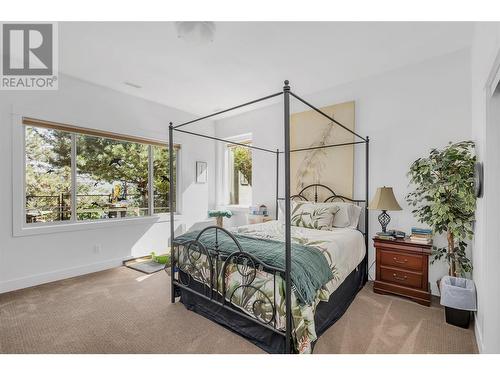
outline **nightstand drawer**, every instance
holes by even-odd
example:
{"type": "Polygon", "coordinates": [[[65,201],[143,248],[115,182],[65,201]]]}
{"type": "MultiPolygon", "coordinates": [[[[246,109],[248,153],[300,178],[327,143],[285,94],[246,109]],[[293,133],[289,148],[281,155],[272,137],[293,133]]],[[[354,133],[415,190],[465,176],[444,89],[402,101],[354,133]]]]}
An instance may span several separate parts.
{"type": "Polygon", "coordinates": [[[421,271],[423,267],[424,258],[422,255],[406,254],[402,252],[395,252],[383,249],[379,249],[380,253],[380,261],[382,266],[388,266],[407,269],[412,270],[421,271]]]}
{"type": "Polygon", "coordinates": [[[422,285],[423,281],[422,273],[412,272],[394,268],[380,266],[380,277],[381,281],[400,285],[409,287],[414,288],[423,289],[422,285]]]}

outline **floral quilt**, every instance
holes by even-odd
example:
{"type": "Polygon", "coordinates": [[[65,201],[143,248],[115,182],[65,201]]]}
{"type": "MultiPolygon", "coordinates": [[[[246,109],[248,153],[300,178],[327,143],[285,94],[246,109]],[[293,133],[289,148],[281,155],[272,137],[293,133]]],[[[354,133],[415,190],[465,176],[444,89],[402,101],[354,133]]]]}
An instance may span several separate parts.
{"type": "MultiPolygon", "coordinates": [[[[296,352],[303,354],[312,352],[312,343],[317,339],[314,320],[314,315],[318,304],[322,301],[328,301],[330,296],[361,261],[366,253],[363,235],[355,229],[343,228],[336,228],[331,231],[319,230],[292,226],[292,242],[315,247],[321,251],[333,274],[333,278],[316,292],[316,297],[313,303],[309,304],[300,303],[292,287],[292,315],[293,327],[292,334],[296,352]]],[[[259,267],[255,269],[248,264],[230,263],[226,269],[226,275],[221,275],[222,262],[211,265],[213,270],[218,269],[217,281],[218,289],[222,294],[222,277],[226,278],[226,299],[250,315],[280,330],[285,330],[286,323],[285,306],[285,282],[281,276],[266,272],[259,267]],[[252,287],[240,287],[247,283],[252,287]]],[[[209,285],[210,273],[210,265],[206,256],[199,253],[195,255],[184,246],[178,245],[178,253],[174,253],[178,267],[199,282],[209,285]]],[[[284,225],[277,220],[264,223],[244,226],[233,229],[234,233],[255,237],[283,241],[284,237],[284,225]]]]}

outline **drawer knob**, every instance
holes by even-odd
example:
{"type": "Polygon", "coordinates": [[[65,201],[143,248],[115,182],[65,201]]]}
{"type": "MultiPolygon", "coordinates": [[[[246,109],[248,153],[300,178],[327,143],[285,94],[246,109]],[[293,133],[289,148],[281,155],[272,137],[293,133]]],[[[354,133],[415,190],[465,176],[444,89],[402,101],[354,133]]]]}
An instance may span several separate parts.
{"type": "Polygon", "coordinates": [[[400,260],[396,257],[393,257],[394,262],[396,263],[403,264],[408,262],[408,260],[406,258],[402,260],[400,260]]]}
{"type": "Polygon", "coordinates": [[[407,277],[405,274],[403,277],[399,277],[395,272],[393,275],[393,277],[394,279],[404,281],[408,278],[407,277]]]}

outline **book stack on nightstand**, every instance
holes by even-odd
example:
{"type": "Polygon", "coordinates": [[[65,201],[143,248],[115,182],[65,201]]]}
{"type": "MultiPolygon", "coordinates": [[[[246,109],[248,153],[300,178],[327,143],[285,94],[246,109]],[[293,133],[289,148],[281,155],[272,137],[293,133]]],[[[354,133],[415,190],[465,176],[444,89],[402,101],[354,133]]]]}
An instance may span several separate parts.
{"type": "Polygon", "coordinates": [[[428,229],[412,227],[411,230],[411,234],[409,238],[411,242],[413,242],[426,245],[432,243],[432,239],[433,233],[431,229],[428,229]]]}
{"type": "Polygon", "coordinates": [[[414,242],[407,238],[403,239],[386,240],[378,238],[374,238],[374,244],[376,251],[376,279],[374,282],[374,292],[382,294],[395,294],[400,296],[407,297],[420,304],[429,306],[431,301],[430,289],[428,279],[428,258],[431,253],[432,245],[414,242]]]}
{"type": "Polygon", "coordinates": [[[376,239],[389,240],[394,240],[396,239],[392,234],[384,232],[380,232],[376,233],[376,239]]]}

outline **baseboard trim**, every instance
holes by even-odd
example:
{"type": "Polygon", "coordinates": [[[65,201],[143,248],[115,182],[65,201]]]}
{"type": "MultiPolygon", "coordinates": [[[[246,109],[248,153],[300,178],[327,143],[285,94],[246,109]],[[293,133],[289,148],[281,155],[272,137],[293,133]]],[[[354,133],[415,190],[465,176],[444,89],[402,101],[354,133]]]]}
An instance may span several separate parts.
{"type": "Polygon", "coordinates": [[[477,345],[479,353],[484,353],[483,339],[482,336],[481,332],[481,328],[479,325],[478,319],[477,317],[477,313],[474,313],[474,331],[477,345]]]}
{"type": "Polygon", "coordinates": [[[124,257],[120,258],[115,258],[100,262],[88,264],[87,265],[68,268],[21,278],[0,282],[0,293],[4,293],[43,284],[73,277],[87,274],[121,266],[122,266],[124,260],[130,259],[132,257],[124,257]]]}

